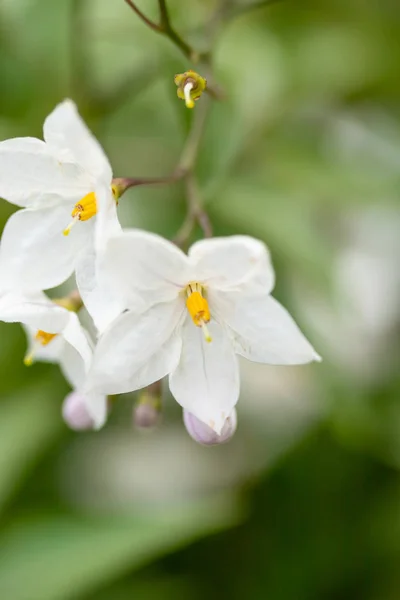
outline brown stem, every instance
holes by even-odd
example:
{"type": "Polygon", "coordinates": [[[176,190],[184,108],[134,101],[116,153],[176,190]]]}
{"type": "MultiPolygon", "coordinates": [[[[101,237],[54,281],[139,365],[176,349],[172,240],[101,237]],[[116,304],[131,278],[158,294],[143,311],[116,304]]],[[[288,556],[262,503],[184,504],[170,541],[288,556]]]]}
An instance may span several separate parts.
{"type": "Polygon", "coordinates": [[[153,30],[164,35],[172,41],[183,53],[186,57],[194,62],[198,60],[200,55],[187,43],[183,39],[172,26],[170,20],[165,0],[159,0],[160,23],[156,23],[147,18],[141,10],[136,5],[132,0],[124,0],[130,6],[143,22],[153,30]]]}
{"type": "Polygon", "coordinates": [[[204,209],[202,199],[199,192],[197,181],[192,171],[186,175],[186,188],[189,205],[189,212],[194,216],[194,220],[198,223],[205,237],[212,237],[212,226],[207,213],[204,209]]]}
{"type": "Polygon", "coordinates": [[[125,0],[125,1],[139,17],[145,24],[155,31],[160,32],[158,33],[163,33],[163,30],[159,24],[155,23],[146,17],[142,11],[138,8],[132,0],[125,0]]]}

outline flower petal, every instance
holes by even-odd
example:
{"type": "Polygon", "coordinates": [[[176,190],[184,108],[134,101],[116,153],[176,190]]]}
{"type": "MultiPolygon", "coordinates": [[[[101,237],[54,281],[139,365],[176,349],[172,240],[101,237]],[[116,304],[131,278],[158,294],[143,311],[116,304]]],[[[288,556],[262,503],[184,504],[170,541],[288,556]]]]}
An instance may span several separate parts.
{"type": "Polygon", "coordinates": [[[220,292],[215,294],[211,303],[214,311],[232,329],[235,340],[235,348],[237,353],[252,361],[276,365],[289,365],[302,364],[321,359],[302,333],[286,309],[272,297],[267,295],[251,296],[236,294],[236,299],[232,300],[232,294],[220,292]]]}
{"type": "Polygon", "coordinates": [[[81,253],[76,262],[76,281],[79,292],[87,310],[93,321],[95,326],[99,333],[104,332],[108,325],[118,316],[124,311],[123,301],[114,294],[114,290],[107,285],[97,274],[97,256],[93,246],[88,245],[81,253]]]}
{"type": "Polygon", "coordinates": [[[39,328],[34,328],[28,325],[23,325],[27,338],[27,351],[25,355],[27,358],[31,353],[34,362],[41,362],[58,363],[66,345],[65,341],[61,335],[58,335],[50,341],[47,345],[43,346],[37,343],[35,336],[39,328]]]}
{"type": "Polygon", "coordinates": [[[201,240],[192,245],[189,251],[189,256],[196,272],[194,279],[202,281],[217,289],[235,289],[244,285],[248,290],[250,285],[267,293],[271,291],[274,285],[275,278],[269,252],[264,243],[251,236],[233,236],[201,240]]]}
{"type": "Polygon", "coordinates": [[[44,138],[49,147],[55,152],[60,160],[71,160],[82,166],[86,170],[95,178],[100,178],[105,182],[110,183],[112,178],[112,170],[108,160],[101,146],[86,125],[78,113],[76,105],[72,101],[67,99],[58,105],[46,119],[43,128],[44,138]]]}
{"type": "Polygon", "coordinates": [[[123,300],[127,308],[137,306],[138,301],[143,300],[143,306],[172,300],[176,298],[184,285],[190,280],[189,273],[188,259],[175,245],[159,236],[151,233],[137,230],[129,230],[118,236],[110,239],[105,253],[103,267],[109,283],[123,300]]]}
{"type": "Polygon", "coordinates": [[[0,320],[7,322],[19,322],[31,327],[34,331],[41,330],[50,333],[59,333],[66,327],[69,317],[68,311],[63,308],[52,303],[43,293],[25,294],[8,293],[0,296],[0,320]]]}
{"type": "Polygon", "coordinates": [[[100,429],[105,423],[107,419],[108,413],[108,400],[106,395],[93,392],[84,392],[83,395],[83,399],[87,410],[90,416],[93,420],[95,429],[100,429]]]}
{"type": "Polygon", "coordinates": [[[124,308],[122,300],[108,284],[107,278],[103,276],[101,264],[108,240],[111,236],[122,233],[116,210],[116,203],[109,188],[102,186],[96,189],[97,214],[94,220],[94,243],[90,237],[78,257],[76,263],[76,280],[79,291],[86,308],[91,316],[98,331],[102,333],[114,319],[123,312],[124,308]]]}
{"type": "Polygon", "coordinates": [[[86,374],[87,373],[91,364],[92,358],[92,350],[87,333],[81,325],[77,315],[72,312],[68,312],[69,320],[67,325],[62,332],[62,336],[69,345],[76,350],[84,364],[86,374]]]}
{"type": "Polygon", "coordinates": [[[75,164],[62,163],[50,152],[45,143],[38,139],[32,138],[15,138],[0,142],[0,196],[10,202],[19,206],[41,206],[52,203],[54,196],[70,201],[72,205],[90,191],[90,182],[80,166],[75,164]]]}
{"type": "Polygon", "coordinates": [[[227,418],[231,413],[239,397],[239,372],[237,360],[230,338],[224,328],[214,320],[208,325],[212,338],[210,344],[205,341],[202,330],[194,325],[188,316],[182,328],[183,344],[181,358],[175,371],[171,373],[169,381],[171,392],[179,404],[185,409],[213,429],[219,435],[227,418]]]}
{"type": "Polygon", "coordinates": [[[122,234],[122,229],[118,218],[117,209],[117,205],[109,185],[104,185],[100,186],[96,186],[95,191],[97,208],[97,212],[95,220],[95,244],[96,252],[102,254],[106,247],[108,240],[112,237],[122,234]]]}
{"type": "Polygon", "coordinates": [[[184,303],[176,302],[161,303],[151,307],[143,314],[127,311],[114,321],[99,340],[94,354],[93,365],[89,375],[89,379],[87,387],[88,391],[100,391],[106,394],[115,394],[128,392],[136,390],[162,378],[175,368],[179,358],[181,346],[180,338],[174,333],[184,310],[184,303]]]}
{"type": "Polygon", "coordinates": [[[87,223],[78,223],[74,229],[81,228],[81,231],[72,231],[69,236],[64,236],[62,232],[71,219],[69,206],[57,205],[47,209],[35,210],[29,209],[19,210],[10,217],[4,229],[0,249],[0,284],[3,289],[16,287],[29,290],[46,289],[57,286],[68,278],[74,270],[75,257],[83,238],[83,228],[88,230],[87,223]]]}

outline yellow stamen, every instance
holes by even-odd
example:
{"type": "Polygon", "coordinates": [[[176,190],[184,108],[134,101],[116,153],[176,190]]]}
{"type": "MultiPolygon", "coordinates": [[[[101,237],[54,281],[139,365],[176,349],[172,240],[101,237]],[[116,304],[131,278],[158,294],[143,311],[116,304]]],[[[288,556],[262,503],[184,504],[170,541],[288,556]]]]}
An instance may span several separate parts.
{"type": "Polygon", "coordinates": [[[68,226],[63,230],[63,234],[64,236],[68,236],[73,226],[79,221],[79,217],[77,216],[75,216],[68,226]]]}
{"type": "Polygon", "coordinates": [[[58,334],[54,333],[50,333],[40,330],[38,330],[35,336],[34,344],[31,350],[24,358],[24,362],[25,366],[31,366],[33,363],[37,348],[38,345],[47,346],[58,334]]]}
{"type": "Polygon", "coordinates": [[[35,350],[33,349],[24,357],[23,361],[25,366],[32,366],[34,360],[35,350]]]}
{"type": "Polygon", "coordinates": [[[186,289],[187,296],[186,305],[189,313],[194,323],[197,327],[201,327],[206,341],[211,343],[212,338],[206,325],[210,320],[211,316],[207,299],[203,297],[203,289],[201,285],[197,283],[191,283],[186,289]]]}
{"type": "Polygon", "coordinates": [[[58,334],[54,333],[50,333],[40,330],[39,329],[35,336],[35,340],[43,346],[47,346],[58,334]]]}
{"type": "Polygon", "coordinates": [[[210,343],[212,340],[212,338],[207,327],[205,322],[203,321],[202,321],[200,326],[201,326],[204,336],[206,342],[210,343]]]}
{"type": "Polygon", "coordinates": [[[65,236],[68,236],[73,226],[79,221],[84,221],[88,220],[94,216],[97,212],[97,208],[96,197],[94,192],[90,192],[85,196],[77,203],[75,205],[71,214],[73,219],[72,221],[63,232],[65,236]]]}

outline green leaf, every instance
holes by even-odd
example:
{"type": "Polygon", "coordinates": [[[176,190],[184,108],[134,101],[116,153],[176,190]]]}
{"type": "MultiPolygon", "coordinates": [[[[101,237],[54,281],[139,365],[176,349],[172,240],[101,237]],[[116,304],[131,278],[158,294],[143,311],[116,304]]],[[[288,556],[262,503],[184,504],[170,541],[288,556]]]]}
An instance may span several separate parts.
{"type": "Polygon", "coordinates": [[[11,395],[0,403],[0,511],[23,479],[26,473],[46,450],[58,435],[62,427],[61,410],[61,400],[58,402],[51,387],[42,384],[32,387],[27,387],[15,394],[11,395]]]}
{"type": "Polygon", "coordinates": [[[134,518],[80,518],[75,516],[41,517],[29,521],[17,520],[0,538],[2,553],[0,561],[0,597],[16,600],[65,600],[76,597],[99,587],[129,571],[204,536],[235,524],[238,519],[238,512],[230,497],[225,496],[164,510],[158,514],[139,515],[134,518]]]}

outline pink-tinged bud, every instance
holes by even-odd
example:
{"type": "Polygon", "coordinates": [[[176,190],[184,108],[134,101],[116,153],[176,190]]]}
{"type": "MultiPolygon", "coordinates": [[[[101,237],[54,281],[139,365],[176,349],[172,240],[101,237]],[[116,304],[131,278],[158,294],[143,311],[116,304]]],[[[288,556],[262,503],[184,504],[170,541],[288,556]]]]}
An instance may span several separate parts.
{"type": "Polygon", "coordinates": [[[141,429],[150,429],[158,425],[161,419],[162,399],[161,401],[162,392],[161,381],[157,381],[145,388],[140,394],[136,405],[133,410],[133,420],[135,426],[141,429]]]}
{"type": "Polygon", "coordinates": [[[74,391],[65,396],[62,408],[62,413],[65,423],[72,429],[76,431],[80,431],[93,429],[94,425],[94,422],[88,412],[85,404],[84,397],[81,393],[74,391]]]}
{"type": "Polygon", "coordinates": [[[133,417],[135,426],[141,429],[149,429],[155,427],[159,422],[161,417],[160,410],[153,405],[144,403],[140,403],[134,407],[133,417]]]}
{"type": "Polygon", "coordinates": [[[237,416],[236,411],[234,408],[231,415],[227,418],[219,435],[210,427],[201,421],[192,414],[185,410],[183,411],[183,418],[186,429],[193,440],[203,445],[215,445],[224,443],[230,440],[230,439],[235,433],[237,425],[237,416]]]}

